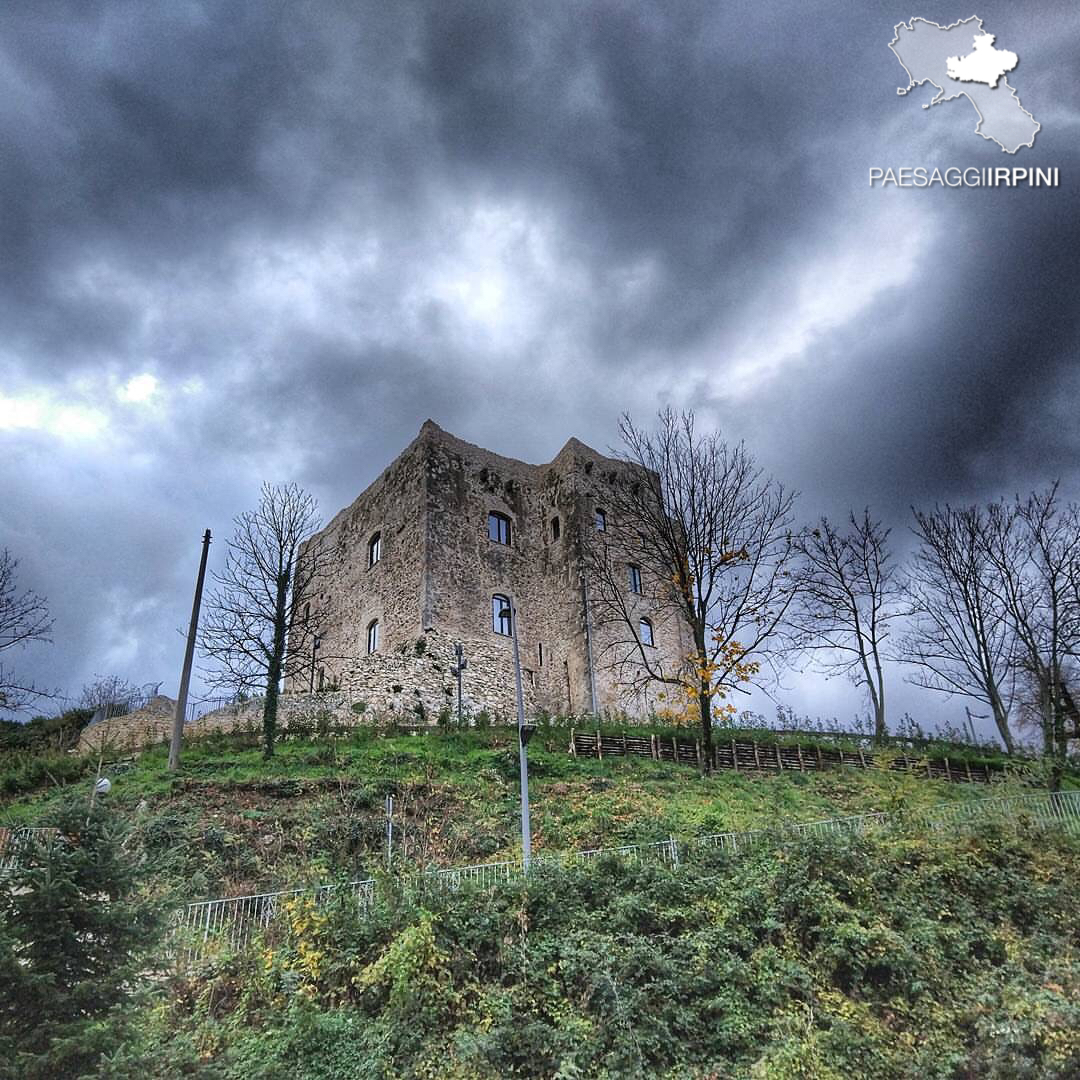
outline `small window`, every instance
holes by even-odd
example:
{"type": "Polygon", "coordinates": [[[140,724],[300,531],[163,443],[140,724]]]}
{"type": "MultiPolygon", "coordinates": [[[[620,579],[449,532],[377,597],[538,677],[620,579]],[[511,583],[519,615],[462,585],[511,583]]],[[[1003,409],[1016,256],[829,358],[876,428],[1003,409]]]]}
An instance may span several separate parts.
{"type": "Polygon", "coordinates": [[[492,613],[493,631],[503,636],[512,636],[513,631],[512,626],[511,604],[509,598],[499,594],[495,594],[492,599],[492,613]]]}
{"type": "Polygon", "coordinates": [[[490,512],[488,519],[488,538],[497,543],[509,546],[511,542],[511,523],[509,518],[502,514],[495,512],[490,512]]]}
{"type": "Polygon", "coordinates": [[[542,643],[538,643],[537,647],[538,663],[538,667],[543,667],[544,663],[544,648],[542,643]]]}
{"type": "Polygon", "coordinates": [[[642,589],[641,568],[631,563],[628,567],[628,582],[631,593],[642,594],[642,589]]]}
{"type": "Polygon", "coordinates": [[[605,511],[601,509],[597,509],[595,513],[595,525],[596,531],[601,532],[606,531],[606,515],[605,511]]]}
{"type": "Polygon", "coordinates": [[[551,519],[551,531],[552,541],[555,542],[560,539],[561,531],[561,526],[559,517],[557,516],[551,519]]]}
{"type": "Polygon", "coordinates": [[[376,532],[370,539],[368,547],[368,567],[370,568],[380,561],[381,553],[381,532],[376,532]]]}
{"type": "Polygon", "coordinates": [[[639,630],[641,643],[648,646],[654,646],[653,629],[651,621],[646,618],[642,618],[639,623],[639,630]]]}
{"type": "Polygon", "coordinates": [[[379,644],[379,625],[378,620],[374,620],[368,624],[367,631],[367,654],[373,654],[378,650],[379,644]]]}

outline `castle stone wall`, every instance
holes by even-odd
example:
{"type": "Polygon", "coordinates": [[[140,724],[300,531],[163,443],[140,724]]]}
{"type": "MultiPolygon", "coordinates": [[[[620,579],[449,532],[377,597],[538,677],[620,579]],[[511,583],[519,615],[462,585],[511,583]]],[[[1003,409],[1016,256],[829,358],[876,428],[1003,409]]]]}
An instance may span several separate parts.
{"type": "MultiPolygon", "coordinates": [[[[589,670],[584,549],[605,495],[625,466],[572,439],[549,465],[530,465],[463,442],[428,421],[399,458],[317,537],[330,556],[329,574],[316,601],[325,612],[317,661],[324,687],[338,688],[380,712],[390,710],[434,719],[444,706],[456,707],[453,644],[461,643],[469,663],[463,686],[472,709],[512,717],[514,710],[513,642],[493,627],[493,596],[512,596],[518,610],[518,634],[527,711],[592,712],[591,685],[595,682],[598,709],[644,713],[649,698],[629,695],[626,684],[610,666],[606,644],[612,632],[593,622],[593,681],[589,670]],[[506,546],[490,539],[487,522],[492,511],[511,521],[512,543],[506,546]],[[371,619],[379,619],[379,648],[368,656],[367,633],[371,619]],[[368,566],[370,538],[378,531],[381,537],[381,560],[368,566]]],[[[684,626],[655,620],[657,650],[674,666],[687,652],[684,626]]],[[[286,687],[293,692],[307,691],[310,679],[297,675],[286,687]]],[[[609,521],[609,530],[630,529],[632,524],[609,521]]]]}

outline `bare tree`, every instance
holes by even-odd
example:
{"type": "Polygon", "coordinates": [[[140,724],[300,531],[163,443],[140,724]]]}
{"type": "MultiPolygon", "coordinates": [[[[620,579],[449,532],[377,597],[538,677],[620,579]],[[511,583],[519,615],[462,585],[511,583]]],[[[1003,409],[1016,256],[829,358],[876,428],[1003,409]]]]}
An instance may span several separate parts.
{"type": "Polygon", "coordinates": [[[828,674],[845,675],[858,687],[865,688],[872,708],[875,740],[882,741],[886,734],[886,691],[883,661],[893,622],[901,615],[901,586],[888,544],[890,530],[872,519],[867,508],[860,519],[852,511],[847,532],[842,534],[825,518],[801,539],[800,549],[804,559],[802,601],[793,619],[803,635],[803,646],[811,651],[818,669],[828,674]]]}
{"type": "MultiPolygon", "coordinates": [[[[52,623],[45,599],[30,590],[19,592],[16,583],[17,561],[5,547],[0,555],[0,655],[35,641],[50,642],[52,623]]],[[[45,690],[35,685],[32,681],[21,679],[0,662],[0,710],[16,712],[23,709],[38,698],[55,696],[55,691],[45,690]]]]}
{"type": "Polygon", "coordinates": [[[698,435],[692,412],[675,413],[669,409],[660,412],[655,432],[641,430],[625,415],[619,426],[626,450],[618,455],[626,465],[608,497],[610,519],[619,527],[596,533],[589,552],[590,576],[597,586],[594,602],[597,621],[610,629],[608,649],[625,680],[637,687],[654,683],[668,686],[689,699],[700,720],[706,767],[711,767],[714,703],[771,666],[789,646],[786,617],[798,584],[793,571],[797,553],[792,527],[793,494],[761,471],[743,444],[731,447],[716,433],[698,435]],[[677,666],[664,666],[661,653],[642,640],[642,611],[688,628],[689,650],[677,666]],[[628,563],[640,570],[627,576],[628,563]]]}
{"type": "Polygon", "coordinates": [[[104,718],[123,715],[145,707],[159,692],[161,683],[148,683],[136,686],[117,674],[104,676],[95,674],[93,682],[83,685],[78,702],[78,707],[94,710],[101,709],[104,718]]]}
{"type": "Polygon", "coordinates": [[[1080,551],[1080,506],[1060,504],[1057,482],[1045,490],[1030,494],[1027,499],[992,504],[988,513],[987,553],[997,571],[1001,601],[1005,605],[1015,639],[1014,650],[1018,666],[1035,688],[1035,706],[1041,723],[1044,751],[1053,763],[1053,783],[1059,784],[1067,752],[1069,708],[1068,687],[1076,678],[1075,666],[1080,648],[1080,622],[1073,573],[1080,551]]]}
{"type": "Polygon", "coordinates": [[[273,755],[278,701],[282,680],[297,674],[306,666],[311,643],[318,630],[319,613],[313,599],[323,569],[322,546],[307,541],[320,526],[315,499],[294,484],[272,486],[264,483],[258,508],[235,518],[235,533],[228,543],[225,570],[213,574],[216,586],[206,605],[199,641],[201,651],[217,665],[205,673],[210,684],[235,691],[264,692],[263,725],[265,757],[273,755]],[[300,595],[309,598],[302,605],[296,602],[300,595]]]}
{"type": "Polygon", "coordinates": [[[950,695],[968,697],[988,705],[1007,752],[1014,753],[1015,741],[1009,723],[1015,688],[1014,637],[999,570],[988,550],[989,514],[975,506],[956,510],[947,505],[931,512],[913,511],[920,545],[908,574],[907,587],[911,628],[901,645],[901,659],[914,667],[909,682],[950,695]]]}

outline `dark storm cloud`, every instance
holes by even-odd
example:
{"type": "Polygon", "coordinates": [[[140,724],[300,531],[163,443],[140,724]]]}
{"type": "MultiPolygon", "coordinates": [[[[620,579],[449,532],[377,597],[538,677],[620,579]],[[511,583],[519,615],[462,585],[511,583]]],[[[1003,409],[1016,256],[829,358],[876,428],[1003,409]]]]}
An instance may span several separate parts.
{"type": "MultiPolygon", "coordinates": [[[[167,676],[202,528],[213,525],[218,556],[232,515],[255,500],[260,479],[298,479],[318,494],[327,517],[355,496],[412,437],[425,417],[506,454],[543,461],[572,434],[605,448],[623,408],[644,419],[661,401],[697,405],[802,491],[806,517],[869,503],[901,526],[910,502],[987,497],[1061,473],[1076,480],[1077,431],[1066,399],[1076,388],[1077,88],[1068,73],[1077,47],[1077,21],[1068,6],[985,4],[979,12],[1001,47],[1020,52],[1020,96],[1045,127],[1019,164],[1061,167],[1059,191],[868,192],[869,165],[1004,163],[998,148],[975,137],[963,102],[922,111],[919,94],[896,98],[904,74],[887,49],[894,23],[913,14],[890,5],[665,3],[197,4],[156,6],[118,2],[8,4],[0,40],[0,245],[0,397],[45,404],[47,427],[0,429],[6,450],[1,542],[20,548],[29,583],[53,598],[58,645],[31,660],[73,686],[110,662],[135,681],[167,676]],[[101,432],[80,441],[65,430],[64,406],[86,410],[101,432]],[[148,402],[122,402],[117,395],[140,372],[159,380],[148,402]],[[70,538],[89,533],[85,564],[70,538]]],[[[947,23],[955,11],[917,12],[947,23]]]]}
{"type": "MultiPolygon", "coordinates": [[[[874,499],[895,521],[911,503],[989,498],[1064,478],[1073,495],[1080,494],[1080,430],[1067,403],[1076,400],[1077,310],[1069,295],[1077,274],[1075,253],[1080,245],[1080,218],[1060,214],[1063,192],[1046,192],[1047,199],[1010,191],[1009,214],[997,214],[992,197],[1003,193],[989,191],[963,216],[938,208],[949,224],[909,287],[886,292],[864,318],[818,343],[802,366],[758,398],[751,410],[759,437],[799,466],[799,486],[822,495],[834,513],[839,489],[852,506],[874,499]]],[[[1073,152],[1055,157],[1071,175],[1079,171],[1080,158],[1073,152]]]]}

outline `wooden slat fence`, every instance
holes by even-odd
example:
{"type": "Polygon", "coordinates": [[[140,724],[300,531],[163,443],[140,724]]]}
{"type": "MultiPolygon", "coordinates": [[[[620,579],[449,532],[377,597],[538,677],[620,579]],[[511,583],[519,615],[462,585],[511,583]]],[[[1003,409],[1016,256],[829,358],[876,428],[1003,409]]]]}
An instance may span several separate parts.
{"type": "MultiPolygon", "coordinates": [[[[995,763],[974,763],[962,760],[911,755],[879,756],[862,749],[849,750],[813,745],[767,743],[750,740],[719,740],[714,743],[714,769],[759,774],[787,771],[811,772],[831,767],[880,768],[910,772],[931,779],[943,779],[956,782],[990,782],[1004,772],[1003,766],[995,763]]],[[[675,736],[616,734],[571,729],[569,753],[576,757],[597,757],[637,756],[701,767],[704,757],[701,741],[675,736]]]]}

